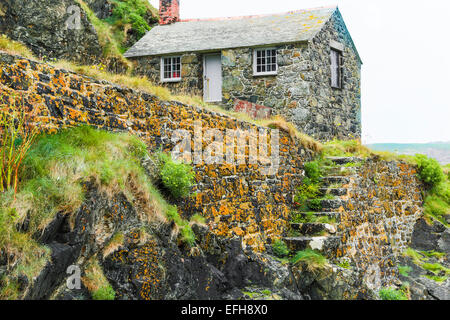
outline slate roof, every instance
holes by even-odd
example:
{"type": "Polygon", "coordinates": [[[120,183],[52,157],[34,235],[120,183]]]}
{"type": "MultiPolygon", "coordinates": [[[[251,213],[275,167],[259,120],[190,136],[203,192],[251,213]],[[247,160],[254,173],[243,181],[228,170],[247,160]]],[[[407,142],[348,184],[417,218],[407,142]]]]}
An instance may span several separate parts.
{"type": "Polygon", "coordinates": [[[272,45],[284,43],[293,43],[311,40],[320,30],[337,9],[337,6],[295,11],[282,14],[200,20],[187,20],[168,25],[160,25],[153,28],[131,48],[125,53],[125,57],[133,57],[159,55],[186,52],[211,51],[231,48],[252,47],[263,45],[272,45]]]}

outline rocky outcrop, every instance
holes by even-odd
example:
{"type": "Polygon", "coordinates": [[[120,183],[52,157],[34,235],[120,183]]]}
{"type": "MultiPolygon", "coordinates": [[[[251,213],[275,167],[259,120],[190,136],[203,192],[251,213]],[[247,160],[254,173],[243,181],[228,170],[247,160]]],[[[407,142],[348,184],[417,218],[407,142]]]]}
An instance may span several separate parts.
{"type": "Polygon", "coordinates": [[[0,33],[6,34],[12,39],[23,43],[32,50],[34,54],[38,57],[49,59],[50,58],[65,59],[88,64],[92,64],[98,62],[102,55],[102,49],[99,43],[97,32],[76,0],[17,1],[19,0],[5,0],[0,3],[0,33]]]}
{"type": "Polygon", "coordinates": [[[430,224],[424,219],[419,219],[414,228],[411,243],[411,248],[417,252],[426,252],[431,253],[429,257],[425,255],[420,255],[422,261],[418,261],[409,256],[404,256],[399,259],[398,265],[410,269],[406,274],[400,275],[400,279],[409,284],[412,300],[450,300],[450,262],[449,258],[450,252],[450,229],[439,222],[435,221],[430,224]],[[448,271],[436,269],[439,265],[448,270],[448,271]],[[440,279],[435,276],[442,276],[440,279]]]}
{"type": "Polygon", "coordinates": [[[139,217],[139,210],[129,203],[123,194],[117,194],[111,197],[99,191],[94,182],[85,183],[86,199],[79,210],[70,215],[58,215],[47,227],[42,234],[36,235],[37,239],[51,249],[52,257],[36,279],[20,279],[24,286],[25,299],[90,299],[91,295],[84,285],[79,289],[70,290],[66,284],[67,268],[74,264],[81,269],[83,278],[87,262],[93,258],[98,259],[106,277],[116,292],[116,299],[148,300],[165,299],[245,299],[245,290],[258,290],[269,291],[281,299],[302,299],[288,265],[284,265],[265,254],[257,254],[244,250],[239,239],[232,240],[215,236],[207,227],[198,225],[193,227],[197,240],[197,246],[191,248],[178,240],[174,233],[174,224],[144,224],[139,217]],[[111,249],[110,240],[119,232],[124,235],[123,242],[111,249]]]}

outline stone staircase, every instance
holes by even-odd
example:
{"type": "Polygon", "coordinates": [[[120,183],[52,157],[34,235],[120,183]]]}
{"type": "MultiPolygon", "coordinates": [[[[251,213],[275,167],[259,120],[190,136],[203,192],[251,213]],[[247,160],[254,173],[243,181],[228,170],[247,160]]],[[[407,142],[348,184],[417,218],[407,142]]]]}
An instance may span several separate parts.
{"type": "Polygon", "coordinates": [[[331,157],[327,158],[332,165],[328,167],[323,167],[321,171],[325,172],[325,176],[321,178],[320,201],[322,209],[317,212],[297,212],[295,216],[302,217],[304,221],[313,220],[310,222],[301,223],[295,222],[290,223],[290,233],[296,235],[285,237],[284,240],[290,250],[294,252],[304,250],[308,248],[316,250],[329,257],[333,257],[335,252],[338,247],[341,240],[341,236],[338,231],[338,225],[342,209],[346,207],[346,201],[345,199],[348,194],[348,185],[350,181],[350,177],[358,171],[358,166],[362,159],[351,157],[331,157]]]}

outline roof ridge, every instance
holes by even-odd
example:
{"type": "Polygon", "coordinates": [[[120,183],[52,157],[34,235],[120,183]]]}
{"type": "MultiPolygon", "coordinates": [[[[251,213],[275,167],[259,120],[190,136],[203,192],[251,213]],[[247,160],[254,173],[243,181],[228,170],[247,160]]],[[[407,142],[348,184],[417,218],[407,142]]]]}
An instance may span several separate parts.
{"type": "Polygon", "coordinates": [[[292,14],[317,10],[324,9],[330,9],[334,8],[336,9],[339,7],[336,5],[332,5],[328,6],[324,6],[304,9],[293,10],[285,12],[279,13],[266,14],[252,15],[242,16],[220,17],[214,18],[192,19],[182,19],[177,22],[190,22],[213,21],[218,21],[237,20],[246,19],[257,18],[274,16],[292,14]]]}

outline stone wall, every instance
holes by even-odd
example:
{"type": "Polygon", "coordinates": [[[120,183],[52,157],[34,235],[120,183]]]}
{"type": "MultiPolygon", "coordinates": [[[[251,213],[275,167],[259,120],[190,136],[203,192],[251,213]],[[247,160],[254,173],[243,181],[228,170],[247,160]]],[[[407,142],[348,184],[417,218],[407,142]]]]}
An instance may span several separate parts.
{"type": "MultiPolygon", "coordinates": [[[[233,129],[242,129],[268,130],[268,135],[273,134],[270,129],[260,127],[223,115],[175,102],[166,102],[146,93],[122,87],[103,81],[98,81],[63,70],[22,58],[0,53],[0,105],[6,106],[11,104],[12,100],[23,100],[23,106],[34,115],[34,121],[43,130],[54,132],[58,129],[83,124],[89,124],[96,127],[116,131],[129,131],[142,137],[152,151],[162,149],[172,151],[175,145],[171,140],[174,130],[183,129],[194,135],[194,121],[201,121],[203,133],[209,128],[215,128],[220,130],[233,129]]],[[[279,144],[280,166],[278,172],[269,176],[263,175],[260,170],[261,165],[253,164],[234,165],[224,164],[195,166],[197,183],[194,188],[195,195],[180,204],[180,208],[187,217],[199,212],[209,219],[212,229],[216,234],[231,237],[242,237],[244,244],[258,251],[263,251],[267,240],[278,238],[286,231],[289,209],[296,186],[300,183],[303,175],[303,162],[312,158],[312,152],[302,147],[300,141],[293,141],[288,134],[280,131],[279,144]]],[[[210,143],[205,139],[201,142],[205,146],[210,143]]],[[[247,147],[246,157],[248,161],[249,151],[247,147]]]]}
{"type": "Polygon", "coordinates": [[[143,57],[135,60],[135,74],[144,75],[152,82],[168,88],[172,93],[179,94],[185,94],[203,97],[203,55],[201,54],[186,53],[181,55],[182,73],[180,82],[161,82],[161,57],[143,57]]]}
{"type": "Polygon", "coordinates": [[[397,258],[409,247],[415,223],[423,214],[422,184],[417,177],[415,168],[405,163],[392,161],[391,162],[372,159],[366,161],[359,169],[357,174],[350,179],[349,194],[343,198],[346,204],[341,210],[340,220],[338,226],[342,238],[337,254],[337,258],[346,257],[351,258],[359,269],[364,270],[365,282],[378,289],[381,285],[391,285],[397,277],[398,273],[396,262],[397,258]]]}
{"type": "MultiPolygon", "coordinates": [[[[203,134],[209,128],[219,129],[268,130],[269,136],[273,136],[273,131],[220,114],[175,102],[162,101],[149,94],[122,87],[103,81],[98,81],[44,64],[5,54],[0,53],[0,105],[9,105],[13,99],[23,99],[23,106],[35,114],[34,121],[44,130],[52,132],[65,127],[87,124],[113,131],[128,131],[140,135],[152,151],[162,148],[167,151],[173,150],[175,143],[171,140],[176,129],[183,129],[194,135],[195,122],[201,122],[203,134]]],[[[207,165],[201,164],[195,165],[196,183],[193,196],[178,204],[185,217],[199,212],[208,219],[211,230],[221,236],[241,238],[244,245],[257,251],[263,251],[268,243],[285,235],[288,229],[289,217],[293,196],[304,175],[303,164],[313,158],[313,152],[304,148],[299,141],[294,141],[285,133],[281,131],[279,140],[280,168],[274,175],[263,175],[260,170],[261,164],[232,165],[228,164],[207,165]]],[[[337,258],[348,257],[355,261],[359,268],[370,271],[368,282],[391,281],[395,272],[393,260],[406,246],[410,239],[414,222],[421,213],[421,185],[416,177],[414,168],[403,163],[368,160],[359,168],[356,176],[351,179],[349,195],[344,197],[345,203],[340,209],[341,215],[338,225],[338,234],[343,234],[336,254],[337,258]]],[[[200,144],[207,147],[210,142],[205,137],[200,144]]],[[[246,149],[247,161],[251,150],[246,149]]]]}
{"type": "Polygon", "coordinates": [[[223,100],[231,108],[235,99],[247,100],[262,105],[273,108],[272,113],[283,115],[291,122],[295,123],[298,129],[318,139],[327,140],[337,137],[339,138],[360,137],[361,133],[360,111],[361,107],[360,92],[360,72],[361,64],[341,16],[338,10],[310,43],[282,45],[277,46],[279,70],[277,76],[253,76],[253,49],[249,48],[226,50],[222,51],[223,79],[223,100]],[[330,40],[336,41],[344,45],[345,49],[343,53],[343,89],[332,89],[331,84],[330,51],[330,40]]]}
{"type": "MultiPolygon", "coordinates": [[[[342,139],[361,137],[361,94],[360,90],[361,62],[340,14],[337,10],[313,40],[307,43],[280,45],[276,46],[278,55],[278,74],[267,76],[253,76],[253,48],[243,48],[222,50],[223,96],[223,105],[230,109],[234,107],[236,99],[247,101],[272,108],[272,114],[283,115],[300,130],[320,140],[329,140],[335,137],[342,139]],[[335,89],[331,87],[330,40],[336,41],[344,46],[343,59],[343,89],[335,89]]],[[[163,84],[172,91],[202,96],[203,54],[182,54],[183,78],[181,82],[163,84]]],[[[160,57],[143,57],[135,59],[138,66],[137,73],[146,75],[157,84],[160,80],[160,57]]]]}

